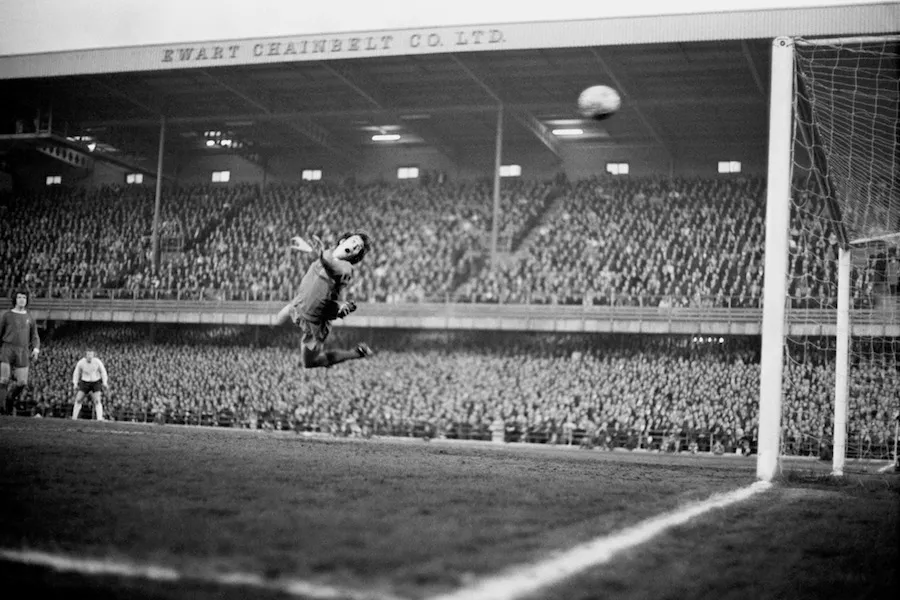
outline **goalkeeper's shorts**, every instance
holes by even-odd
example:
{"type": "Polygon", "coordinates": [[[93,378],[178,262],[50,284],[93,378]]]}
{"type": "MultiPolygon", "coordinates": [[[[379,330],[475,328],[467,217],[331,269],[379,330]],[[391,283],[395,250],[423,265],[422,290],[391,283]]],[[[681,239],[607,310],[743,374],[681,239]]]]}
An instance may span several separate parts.
{"type": "Polygon", "coordinates": [[[331,325],[328,321],[314,322],[301,318],[294,320],[294,324],[301,328],[302,334],[302,345],[307,348],[313,351],[318,351],[322,349],[327,338],[331,330],[331,325]]]}

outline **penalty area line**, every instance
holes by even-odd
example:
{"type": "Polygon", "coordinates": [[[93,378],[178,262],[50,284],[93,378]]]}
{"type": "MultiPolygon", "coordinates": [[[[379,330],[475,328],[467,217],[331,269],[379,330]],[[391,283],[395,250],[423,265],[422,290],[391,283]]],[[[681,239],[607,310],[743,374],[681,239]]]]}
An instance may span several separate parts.
{"type": "Polygon", "coordinates": [[[269,590],[312,600],[404,600],[395,596],[375,591],[365,591],[341,588],[303,580],[287,579],[272,579],[250,573],[233,572],[185,573],[169,567],[108,559],[79,558],[33,550],[0,549],[0,560],[32,566],[50,568],[60,572],[68,572],[91,576],[112,576],[153,581],[162,583],[185,582],[224,586],[240,586],[261,590],[269,590]]]}
{"type": "Polygon", "coordinates": [[[683,524],[694,518],[717,508],[723,508],[742,501],[771,488],[771,484],[767,482],[757,482],[751,485],[731,492],[715,495],[706,500],[647,520],[614,534],[597,538],[539,562],[515,566],[496,575],[489,576],[450,593],[432,597],[428,600],[512,600],[532,594],[541,589],[575,575],[585,570],[608,562],[621,552],[644,543],[669,529],[683,524]]]}

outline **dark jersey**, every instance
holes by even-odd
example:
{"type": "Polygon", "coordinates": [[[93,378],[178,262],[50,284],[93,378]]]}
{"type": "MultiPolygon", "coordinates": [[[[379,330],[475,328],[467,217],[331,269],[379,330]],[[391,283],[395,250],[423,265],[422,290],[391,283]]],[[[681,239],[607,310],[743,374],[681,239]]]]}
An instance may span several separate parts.
{"type": "Polygon", "coordinates": [[[338,270],[330,271],[323,262],[321,257],[311,264],[301,281],[298,293],[292,303],[295,307],[299,316],[308,321],[315,322],[331,321],[337,318],[338,303],[341,293],[349,284],[352,278],[352,266],[347,261],[335,261],[338,270]]]}
{"type": "Polygon", "coordinates": [[[30,344],[31,348],[40,348],[40,343],[36,323],[33,317],[28,312],[20,313],[10,310],[0,316],[0,343],[28,350],[30,344]]]}

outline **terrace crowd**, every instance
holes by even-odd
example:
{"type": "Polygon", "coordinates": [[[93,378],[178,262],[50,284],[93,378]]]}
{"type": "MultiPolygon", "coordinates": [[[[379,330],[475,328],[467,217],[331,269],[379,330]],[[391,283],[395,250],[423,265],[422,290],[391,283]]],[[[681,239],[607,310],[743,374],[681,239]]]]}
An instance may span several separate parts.
{"type": "MultiPolygon", "coordinates": [[[[0,275],[0,290],[23,286],[61,297],[77,295],[256,300],[284,300],[293,295],[309,256],[288,250],[288,240],[295,234],[333,240],[342,232],[362,228],[371,234],[375,244],[350,291],[358,301],[393,302],[441,301],[607,305],[759,307],[763,280],[764,180],[757,178],[724,179],[600,178],[577,182],[504,180],[500,200],[499,259],[495,268],[489,261],[493,212],[491,181],[431,181],[427,184],[275,183],[262,188],[249,184],[166,187],[162,196],[159,265],[154,272],[152,258],[153,191],[140,187],[107,187],[95,190],[59,189],[37,195],[11,195],[0,207],[0,258],[6,267],[0,275]]],[[[816,210],[796,210],[792,220],[789,291],[798,307],[835,306],[837,236],[827,221],[807,219],[816,210]]],[[[869,306],[877,292],[896,293],[900,262],[895,254],[886,254],[853,266],[853,293],[856,306],[869,306]]]]}
{"type": "MultiPolygon", "coordinates": [[[[488,438],[499,423],[507,440],[558,443],[585,441],[602,446],[659,449],[713,448],[719,444],[724,452],[756,443],[759,383],[759,347],[754,340],[630,335],[551,335],[336,329],[334,345],[348,345],[362,336],[379,349],[375,358],[321,370],[302,370],[295,331],[231,327],[158,327],[150,341],[146,325],[65,325],[49,336],[23,410],[58,417],[72,414],[71,368],[87,348],[93,348],[106,364],[113,385],[104,410],[117,419],[252,427],[261,426],[339,433],[368,431],[381,434],[488,438]]],[[[830,398],[834,368],[822,350],[809,347],[806,355],[794,353],[785,379],[785,452],[818,454],[831,438],[830,398]]],[[[852,366],[849,430],[853,449],[887,448],[893,440],[900,375],[891,349],[871,349],[852,366]]]]}

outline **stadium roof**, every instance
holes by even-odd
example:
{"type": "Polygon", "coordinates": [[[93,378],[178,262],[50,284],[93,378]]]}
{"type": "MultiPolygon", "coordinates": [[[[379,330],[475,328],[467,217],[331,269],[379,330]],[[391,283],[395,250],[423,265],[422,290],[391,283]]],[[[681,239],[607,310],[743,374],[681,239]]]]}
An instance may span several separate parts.
{"type": "Polygon", "coordinates": [[[205,149],[208,130],[262,152],[334,153],[351,161],[363,148],[382,143],[370,140],[373,133],[400,133],[399,146],[433,146],[452,157],[494,145],[498,104],[505,109],[504,144],[544,144],[550,152],[565,144],[608,144],[618,147],[657,146],[673,154],[691,147],[739,140],[742,145],[762,146],[766,142],[770,40],[733,41],[522,50],[459,54],[439,54],[127,73],[6,80],[2,114],[31,117],[39,107],[47,114],[51,106],[55,132],[66,124],[67,136],[93,136],[109,145],[155,157],[161,115],[167,115],[167,149],[180,152],[205,149]],[[623,96],[623,108],[614,118],[599,122],[583,119],[576,112],[576,97],[585,86],[602,83],[618,89],[623,96]],[[582,127],[585,135],[563,140],[550,133],[555,127],[582,127]]]}
{"type": "MultiPolygon", "coordinates": [[[[884,16],[898,14],[889,4],[866,7],[732,12],[509,25],[481,31],[482,41],[498,41],[490,51],[475,51],[474,34],[447,28],[393,31],[398,43],[388,49],[352,36],[364,34],[235,40],[0,56],[0,75],[5,92],[0,99],[0,116],[26,130],[39,110],[44,123],[52,117],[56,143],[111,156],[122,152],[153,170],[162,115],[166,115],[166,152],[237,152],[258,161],[283,152],[329,157],[352,164],[366,148],[384,144],[410,148],[434,147],[453,160],[494,151],[498,106],[504,106],[504,147],[541,146],[560,157],[568,146],[589,144],[621,148],[654,148],[675,157],[699,148],[763,150],[767,135],[771,32],[809,31],[834,32],[841,28],[884,28],[884,16]],[[599,123],[578,116],[574,102],[582,88],[601,83],[619,89],[624,105],[616,117],[599,123]],[[561,138],[551,132],[557,128],[582,128],[583,135],[561,138]],[[372,141],[376,133],[400,134],[399,141],[372,141]],[[311,49],[288,56],[295,43],[311,49]]],[[[0,154],[26,142],[14,137],[0,141],[0,154]]]]}

